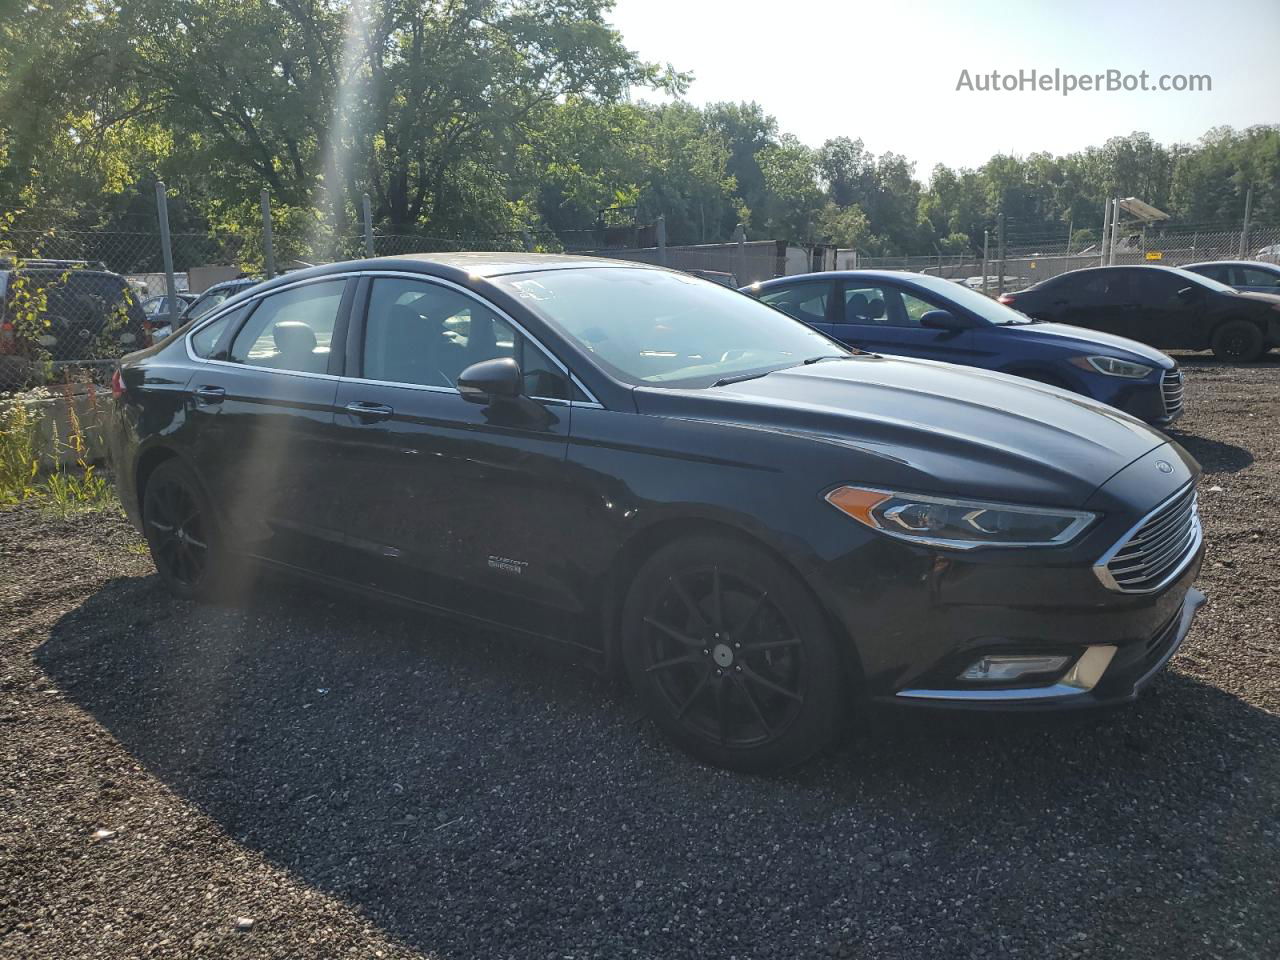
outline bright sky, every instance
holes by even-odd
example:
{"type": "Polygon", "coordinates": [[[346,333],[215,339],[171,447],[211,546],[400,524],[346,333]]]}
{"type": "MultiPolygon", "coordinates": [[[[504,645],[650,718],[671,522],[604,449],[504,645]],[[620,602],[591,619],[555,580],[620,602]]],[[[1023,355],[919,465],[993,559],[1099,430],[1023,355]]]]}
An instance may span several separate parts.
{"type": "Polygon", "coordinates": [[[1187,0],[1023,2],[1004,0],[899,0],[895,3],[799,3],[776,0],[618,0],[612,19],[629,47],[644,58],[696,74],[686,99],[696,104],[726,100],[755,100],[777,118],[781,129],[814,146],[833,136],[861,137],[872,152],[895,151],[916,162],[917,177],[926,180],[935,163],[976,167],[994,153],[1067,152],[1141,129],[1163,143],[1194,141],[1212,126],[1280,123],[1280,2],[1276,0],[1187,0]],[[1212,92],[994,92],[956,91],[962,68],[973,74],[1033,69],[1047,73],[1149,72],[1152,85],[1164,74],[1209,74],[1212,92]]]}

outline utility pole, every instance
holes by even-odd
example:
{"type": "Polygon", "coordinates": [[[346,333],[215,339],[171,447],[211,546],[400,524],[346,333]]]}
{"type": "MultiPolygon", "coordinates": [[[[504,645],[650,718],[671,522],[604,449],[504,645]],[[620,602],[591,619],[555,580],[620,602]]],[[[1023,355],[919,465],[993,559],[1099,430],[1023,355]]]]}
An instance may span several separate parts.
{"type": "Polygon", "coordinates": [[[1119,202],[1119,198],[1112,198],[1112,224],[1110,252],[1108,262],[1111,266],[1115,264],[1118,241],[1118,233],[1120,213],[1119,202]]]}
{"type": "Polygon", "coordinates": [[[1246,196],[1244,217],[1239,252],[1239,258],[1244,259],[1247,255],[1247,251],[1249,243],[1250,224],[1253,189],[1252,184],[1247,190],[1246,196]]]}

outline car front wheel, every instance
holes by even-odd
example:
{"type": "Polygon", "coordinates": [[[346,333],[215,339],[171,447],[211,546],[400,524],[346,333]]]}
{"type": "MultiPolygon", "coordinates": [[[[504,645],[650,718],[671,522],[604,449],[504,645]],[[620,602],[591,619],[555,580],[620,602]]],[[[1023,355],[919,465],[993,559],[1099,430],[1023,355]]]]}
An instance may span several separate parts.
{"type": "Polygon", "coordinates": [[[622,630],[623,656],[630,682],[650,715],[671,739],[695,757],[719,766],[749,772],[764,772],[796,765],[814,756],[833,740],[838,729],[846,686],[841,662],[822,612],[803,584],[788,568],[759,547],[727,538],[701,537],[675,542],[657,552],[641,569],[624,604],[622,630]]]}

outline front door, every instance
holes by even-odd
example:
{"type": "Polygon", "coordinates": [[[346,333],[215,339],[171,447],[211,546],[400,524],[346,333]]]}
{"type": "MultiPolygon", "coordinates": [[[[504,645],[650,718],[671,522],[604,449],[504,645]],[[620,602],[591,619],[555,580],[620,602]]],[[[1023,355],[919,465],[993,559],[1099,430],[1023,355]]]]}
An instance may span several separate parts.
{"type": "Polygon", "coordinates": [[[933,309],[951,309],[946,304],[928,302],[921,296],[892,284],[877,280],[850,279],[842,281],[837,301],[840,316],[833,328],[834,336],[848,345],[871,352],[963,363],[969,362],[971,331],[949,331],[921,327],[920,316],[933,309]]]}
{"type": "Polygon", "coordinates": [[[343,476],[343,515],[351,578],[379,590],[540,633],[559,634],[567,616],[582,608],[564,576],[578,516],[565,460],[574,398],[567,372],[514,326],[465,290],[443,283],[399,276],[371,279],[363,322],[352,326],[357,349],[350,354],[360,376],[344,379],[338,388],[335,460],[343,476]],[[468,365],[496,357],[514,357],[524,373],[525,396],[483,405],[465,401],[453,384],[468,365]]]}

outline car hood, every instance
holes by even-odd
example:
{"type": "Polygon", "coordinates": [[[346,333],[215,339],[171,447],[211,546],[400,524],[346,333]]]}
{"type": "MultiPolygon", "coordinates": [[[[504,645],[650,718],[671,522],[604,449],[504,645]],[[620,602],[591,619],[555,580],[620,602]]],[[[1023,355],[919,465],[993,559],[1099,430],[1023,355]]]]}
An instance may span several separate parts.
{"type": "Polygon", "coordinates": [[[752,380],[704,390],[635,389],[635,400],[640,413],[711,421],[815,439],[859,454],[850,458],[850,479],[923,493],[950,493],[1002,501],[1078,507],[1118,471],[1168,440],[1126,413],[1064,390],[997,373],[932,361],[862,355],[785,369],[752,380]]]}
{"type": "Polygon", "coordinates": [[[1280,295],[1270,294],[1262,292],[1239,290],[1234,295],[1238,297],[1260,302],[1274,307],[1280,305],[1280,295]]]}
{"type": "Polygon", "coordinates": [[[1082,355],[1102,355],[1113,356],[1119,359],[1130,359],[1163,369],[1173,369],[1176,365],[1174,360],[1156,348],[1125,337],[1066,324],[1042,322],[1032,324],[1008,325],[1008,330],[1027,340],[1070,349],[1078,349],[1082,355]]]}

